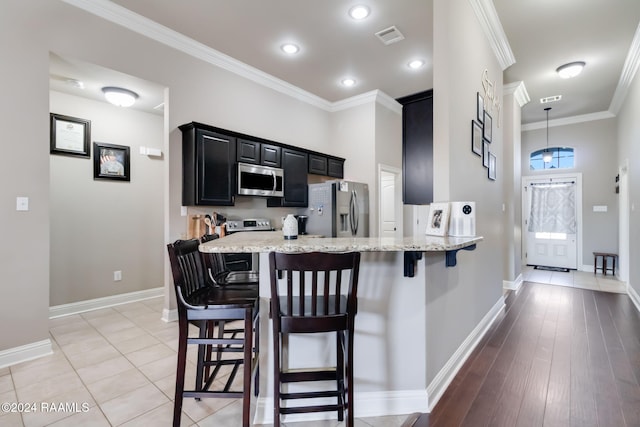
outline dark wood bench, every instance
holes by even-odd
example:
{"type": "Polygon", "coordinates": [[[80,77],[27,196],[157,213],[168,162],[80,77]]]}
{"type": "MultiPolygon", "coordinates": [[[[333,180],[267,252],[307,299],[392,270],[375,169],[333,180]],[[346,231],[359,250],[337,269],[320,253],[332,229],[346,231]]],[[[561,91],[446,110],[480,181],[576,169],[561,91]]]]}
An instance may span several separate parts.
{"type": "Polygon", "coordinates": [[[596,274],[598,269],[602,270],[603,275],[607,275],[607,271],[611,271],[615,277],[615,272],[616,260],[618,255],[614,253],[600,252],[593,252],[594,258],[594,274],[596,274]],[[608,261],[607,263],[608,258],[612,258],[612,263],[610,269],[608,266],[608,261]],[[602,258],[601,267],[598,267],[598,258],[602,258]]]}

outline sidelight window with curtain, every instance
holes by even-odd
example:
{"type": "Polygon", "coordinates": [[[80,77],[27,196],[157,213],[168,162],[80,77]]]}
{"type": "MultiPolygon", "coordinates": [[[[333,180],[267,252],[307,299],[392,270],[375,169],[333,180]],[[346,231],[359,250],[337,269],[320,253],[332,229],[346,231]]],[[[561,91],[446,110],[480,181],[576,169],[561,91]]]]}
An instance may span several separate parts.
{"type": "Polygon", "coordinates": [[[568,234],[576,234],[577,225],[576,218],[576,186],[574,182],[567,182],[565,183],[556,183],[532,184],[531,189],[531,209],[528,224],[528,231],[536,233],[536,238],[547,239],[566,239],[568,234]]]}

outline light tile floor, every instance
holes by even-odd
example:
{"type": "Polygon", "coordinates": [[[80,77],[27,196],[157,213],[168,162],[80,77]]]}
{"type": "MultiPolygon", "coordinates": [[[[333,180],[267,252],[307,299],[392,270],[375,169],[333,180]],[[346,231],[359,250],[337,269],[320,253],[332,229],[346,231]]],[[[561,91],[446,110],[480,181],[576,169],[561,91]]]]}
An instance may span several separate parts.
{"type": "MultiPolygon", "coordinates": [[[[161,320],[163,298],[156,298],[50,320],[50,337],[53,347],[52,355],[0,369],[0,402],[30,404],[22,413],[0,410],[0,427],[79,426],[145,426],[171,426],[172,420],[176,357],[178,335],[176,322],[166,323],[161,320]],[[71,405],[60,409],[59,403],[71,405]]],[[[185,399],[183,405],[182,426],[238,427],[241,423],[241,401],[237,399],[202,399],[199,403],[192,399],[185,399]]],[[[355,427],[399,427],[407,416],[357,418],[355,427]]],[[[322,427],[336,427],[345,425],[334,420],[325,422],[287,423],[287,426],[322,427]]],[[[186,382],[193,384],[195,352],[189,352],[186,382]]]]}
{"type": "Polygon", "coordinates": [[[523,269],[523,280],[528,281],[556,285],[618,293],[626,293],[626,283],[617,280],[615,276],[609,275],[604,276],[602,273],[595,274],[591,272],[577,271],[561,272],[539,269],[535,269],[532,267],[528,266],[523,269]]]}

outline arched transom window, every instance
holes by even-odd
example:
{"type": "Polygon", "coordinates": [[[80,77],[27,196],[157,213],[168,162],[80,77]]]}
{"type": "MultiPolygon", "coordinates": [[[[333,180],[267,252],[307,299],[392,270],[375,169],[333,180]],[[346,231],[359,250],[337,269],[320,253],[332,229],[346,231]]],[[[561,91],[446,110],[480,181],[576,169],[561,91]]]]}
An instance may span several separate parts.
{"type": "Polygon", "coordinates": [[[550,147],[548,148],[542,149],[531,153],[530,158],[530,169],[533,170],[558,169],[574,168],[574,149],[569,147],[550,147]]]}

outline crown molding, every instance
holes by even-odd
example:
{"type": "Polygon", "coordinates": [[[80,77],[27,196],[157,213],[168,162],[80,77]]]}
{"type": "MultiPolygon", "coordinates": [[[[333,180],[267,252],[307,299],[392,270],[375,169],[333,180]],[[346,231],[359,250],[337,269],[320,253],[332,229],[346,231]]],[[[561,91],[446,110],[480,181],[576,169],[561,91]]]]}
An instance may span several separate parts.
{"type": "Polygon", "coordinates": [[[485,34],[503,71],[507,68],[515,63],[516,61],[492,0],[468,0],[472,7],[485,34]]]}
{"type": "Polygon", "coordinates": [[[610,105],[609,110],[612,114],[617,115],[620,110],[635,76],[640,64],[640,23],[634,35],[620,78],[610,105]]]}
{"type": "Polygon", "coordinates": [[[530,98],[525,85],[523,81],[520,81],[508,84],[503,86],[503,95],[513,94],[514,98],[521,108],[525,105],[530,102],[530,98]]]}
{"type": "Polygon", "coordinates": [[[332,103],[324,99],[222,53],[158,23],[107,0],[61,0],[66,3],[121,26],[194,57],[248,79],[262,85],[324,110],[331,111],[336,103],[332,103]]]}
{"type": "MultiPolygon", "coordinates": [[[[608,119],[616,117],[614,114],[609,111],[603,111],[601,112],[593,113],[576,116],[550,120],[549,123],[549,127],[561,126],[579,123],[608,119]]],[[[546,121],[541,121],[522,125],[521,130],[523,131],[527,131],[546,128],[546,121]]]]}
{"type": "Polygon", "coordinates": [[[334,112],[340,111],[367,104],[378,103],[395,112],[401,114],[402,112],[402,105],[385,93],[379,90],[375,90],[358,95],[339,101],[333,103],[329,111],[334,112]]]}

